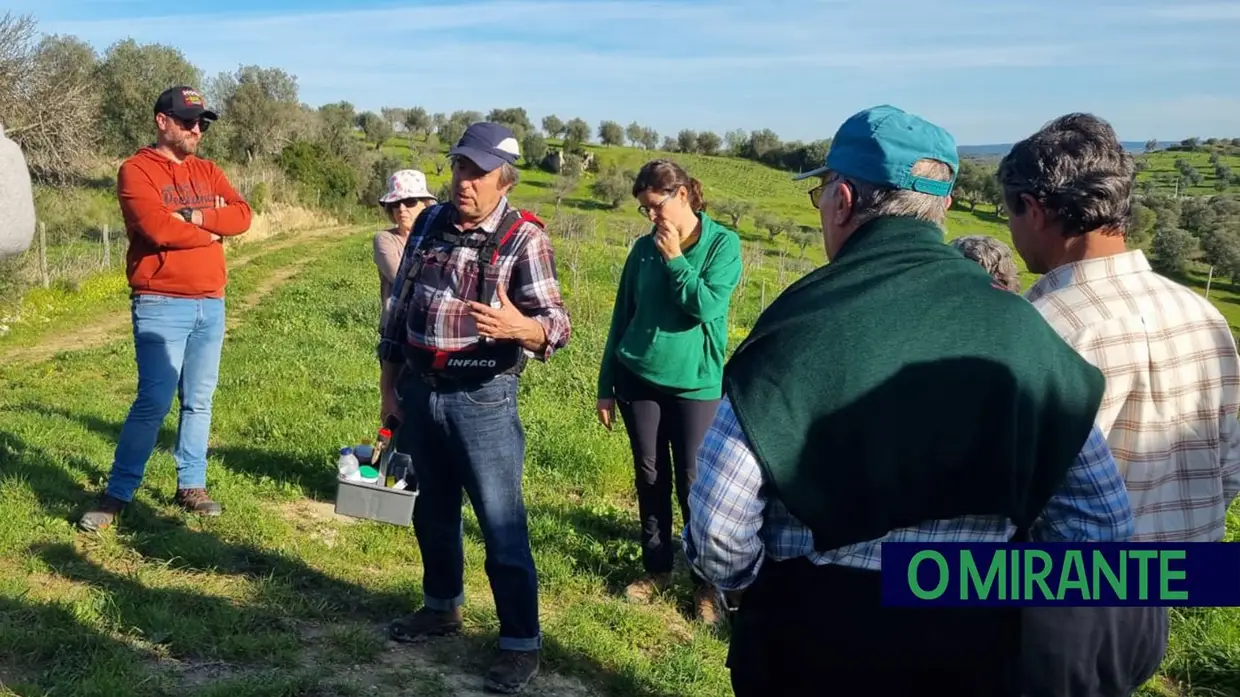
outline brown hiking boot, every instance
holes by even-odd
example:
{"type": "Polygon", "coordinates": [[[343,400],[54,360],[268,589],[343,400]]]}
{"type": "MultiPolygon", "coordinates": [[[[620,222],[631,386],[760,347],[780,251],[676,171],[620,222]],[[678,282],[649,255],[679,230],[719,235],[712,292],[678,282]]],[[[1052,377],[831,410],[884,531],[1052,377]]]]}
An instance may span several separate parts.
{"type": "Polygon", "coordinates": [[[114,523],[116,516],[122,512],[126,503],[105,493],[99,497],[95,505],[81,517],[78,524],[80,529],[89,532],[95,532],[106,529],[114,523]]]}
{"type": "Polygon", "coordinates": [[[223,508],[217,503],[211,500],[205,489],[195,488],[193,489],[178,489],[175,500],[178,505],[189,512],[209,516],[219,516],[223,508]]]}
{"type": "Polygon", "coordinates": [[[413,642],[428,638],[456,634],[462,627],[461,612],[459,608],[445,612],[432,610],[423,607],[416,611],[392,621],[389,626],[389,635],[392,640],[403,642],[413,642]]]}
{"type": "Polygon", "coordinates": [[[660,574],[649,574],[628,585],[625,590],[625,595],[630,601],[644,603],[650,601],[657,592],[661,592],[671,585],[672,577],[671,573],[662,573],[660,574]]]}
{"type": "Polygon", "coordinates": [[[501,650],[500,654],[486,675],[484,685],[487,691],[508,694],[519,694],[539,672],[540,662],[540,651],[523,651],[501,650]]]}
{"type": "Polygon", "coordinates": [[[707,624],[713,626],[719,623],[720,616],[718,603],[714,587],[709,586],[700,586],[694,592],[694,607],[697,618],[707,624]]]}

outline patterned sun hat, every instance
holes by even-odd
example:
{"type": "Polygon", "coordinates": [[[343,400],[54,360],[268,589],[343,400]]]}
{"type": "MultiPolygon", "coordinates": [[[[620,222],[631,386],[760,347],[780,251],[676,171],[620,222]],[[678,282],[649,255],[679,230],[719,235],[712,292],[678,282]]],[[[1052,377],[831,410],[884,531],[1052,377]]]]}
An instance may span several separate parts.
{"type": "Polygon", "coordinates": [[[423,172],[412,169],[398,170],[389,177],[386,191],[379,199],[379,204],[386,204],[405,199],[414,198],[423,198],[436,200],[435,196],[428,190],[425,176],[423,172]]]}

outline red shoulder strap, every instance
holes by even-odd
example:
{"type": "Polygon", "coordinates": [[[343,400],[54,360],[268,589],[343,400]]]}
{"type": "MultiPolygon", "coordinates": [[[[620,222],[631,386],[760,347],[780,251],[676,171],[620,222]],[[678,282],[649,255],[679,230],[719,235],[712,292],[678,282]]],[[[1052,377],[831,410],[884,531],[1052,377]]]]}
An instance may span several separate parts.
{"type": "Polygon", "coordinates": [[[535,214],[530,211],[523,209],[519,209],[520,220],[524,222],[531,222],[542,228],[546,227],[544,222],[539,219],[535,214]]]}
{"type": "MultiPolygon", "coordinates": [[[[523,209],[517,209],[515,219],[511,225],[507,228],[499,239],[497,243],[491,251],[490,263],[493,264],[497,263],[500,251],[522,225],[528,222],[536,224],[541,228],[545,228],[545,224],[536,216],[530,211],[523,209]]],[[[511,213],[505,218],[512,218],[511,213]]]]}

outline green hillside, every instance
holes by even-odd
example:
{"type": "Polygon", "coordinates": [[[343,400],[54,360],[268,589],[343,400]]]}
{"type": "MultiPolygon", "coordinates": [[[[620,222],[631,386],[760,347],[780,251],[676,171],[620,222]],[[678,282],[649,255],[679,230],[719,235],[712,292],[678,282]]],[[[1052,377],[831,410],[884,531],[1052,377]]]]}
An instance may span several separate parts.
{"type": "Polygon", "coordinates": [[[1216,166],[1210,161],[1211,153],[1198,150],[1193,152],[1173,151],[1162,151],[1141,155],[1137,158],[1147,163],[1146,168],[1138,173],[1137,180],[1139,184],[1147,181],[1152,182],[1155,191],[1173,193],[1176,189],[1176,180],[1180,176],[1175,164],[1179,160],[1183,160],[1198,171],[1202,178],[1201,182],[1193,186],[1186,182],[1182,182],[1179,191],[1181,195],[1208,196],[1220,193],[1216,186],[1221,183],[1226,184],[1225,192],[1230,193],[1240,192],[1240,161],[1240,154],[1218,154],[1219,164],[1230,169],[1233,178],[1221,181],[1216,175],[1216,166]]]}

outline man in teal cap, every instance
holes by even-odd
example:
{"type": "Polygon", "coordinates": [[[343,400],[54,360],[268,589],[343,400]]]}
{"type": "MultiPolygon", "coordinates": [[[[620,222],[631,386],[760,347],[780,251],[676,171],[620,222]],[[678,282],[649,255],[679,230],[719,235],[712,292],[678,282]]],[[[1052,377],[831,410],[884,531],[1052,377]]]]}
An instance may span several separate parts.
{"type": "Polygon", "coordinates": [[[699,476],[690,491],[691,521],[685,532],[685,550],[696,571],[722,590],[734,613],[729,662],[736,696],[783,694],[908,695],[928,689],[955,695],[1019,695],[1020,622],[1017,608],[902,608],[881,606],[881,542],[964,542],[1124,540],[1133,522],[1122,480],[1095,420],[1103,388],[1103,375],[1076,354],[1021,297],[996,286],[984,269],[944,243],[942,227],[959,163],[955,141],[943,128],[887,105],[855,114],[838,129],[824,166],[797,178],[821,177],[809,197],[820,213],[829,263],[794,283],[766,310],[725,368],[723,400],[699,456],[699,476]]]}

